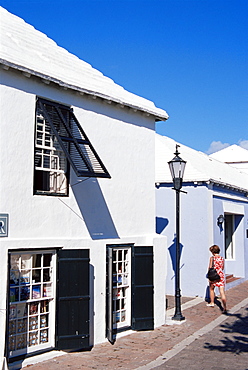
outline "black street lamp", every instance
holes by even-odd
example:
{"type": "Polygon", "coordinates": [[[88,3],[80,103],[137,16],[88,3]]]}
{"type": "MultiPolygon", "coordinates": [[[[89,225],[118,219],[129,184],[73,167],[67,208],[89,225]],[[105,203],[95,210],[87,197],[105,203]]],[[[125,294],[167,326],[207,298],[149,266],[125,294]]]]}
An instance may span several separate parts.
{"type": "Polygon", "coordinates": [[[179,243],[180,234],[180,190],[182,186],[182,182],[185,168],[187,162],[180,158],[178,150],[179,145],[176,143],[176,149],[175,156],[172,160],[168,162],[172,177],[174,186],[173,188],[176,192],[176,261],[175,284],[175,313],[172,319],[175,320],[180,321],[185,319],[181,312],[181,303],[180,280],[180,241],[179,243]]]}

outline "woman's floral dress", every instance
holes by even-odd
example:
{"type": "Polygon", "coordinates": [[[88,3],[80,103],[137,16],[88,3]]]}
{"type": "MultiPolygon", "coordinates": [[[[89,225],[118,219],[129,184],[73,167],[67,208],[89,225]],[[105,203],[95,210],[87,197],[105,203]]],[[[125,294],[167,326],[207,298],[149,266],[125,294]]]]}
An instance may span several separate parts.
{"type": "Polygon", "coordinates": [[[219,275],[220,277],[220,281],[212,283],[216,287],[224,287],[225,285],[225,275],[223,269],[224,271],[224,258],[220,256],[214,256],[214,267],[219,275]]]}

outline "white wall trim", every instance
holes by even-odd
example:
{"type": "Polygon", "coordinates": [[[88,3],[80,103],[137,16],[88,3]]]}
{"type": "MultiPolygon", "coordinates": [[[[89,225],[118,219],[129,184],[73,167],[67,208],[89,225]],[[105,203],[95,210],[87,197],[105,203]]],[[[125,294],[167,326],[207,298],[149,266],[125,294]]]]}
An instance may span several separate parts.
{"type": "Polygon", "coordinates": [[[232,202],[223,202],[223,208],[225,213],[237,214],[244,215],[244,207],[243,205],[239,205],[232,202]]]}

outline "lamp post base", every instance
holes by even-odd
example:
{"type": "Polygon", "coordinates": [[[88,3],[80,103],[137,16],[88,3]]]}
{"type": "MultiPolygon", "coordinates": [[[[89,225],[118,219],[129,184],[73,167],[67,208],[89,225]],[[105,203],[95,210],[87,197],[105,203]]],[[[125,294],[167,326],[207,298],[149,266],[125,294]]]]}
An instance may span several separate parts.
{"type": "MultiPolygon", "coordinates": [[[[179,285],[179,267],[178,265],[177,270],[176,282],[175,299],[175,312],[173,317],[172,318],[173,320],[180,321],[185,320],[185,318],[182,314],[181,307],[181,291],[179,285]]],[[[179,253],[176,255],[179,256],[179,253]]],[[[179,259],[178,260],[179,262],[179,259]]]]}
{"type": "Polygon", "coordinates": [[[181,313],[179,313],[175,314],[172,318],[172,320],[178,321],[182,321],[186,319],[185,318],[181,313]]]}

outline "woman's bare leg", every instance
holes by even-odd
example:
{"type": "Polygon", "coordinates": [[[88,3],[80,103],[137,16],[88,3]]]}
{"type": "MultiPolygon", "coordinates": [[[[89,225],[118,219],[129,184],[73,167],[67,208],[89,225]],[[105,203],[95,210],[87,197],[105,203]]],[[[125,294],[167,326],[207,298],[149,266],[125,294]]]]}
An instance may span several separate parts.
{"type": "Polygon", "coordinates": [[[219,290],[221,298],[224,311],[226,311],[226,299],[224,287],[219,287],[219,290]]]}
{"type": "Polygon", "coordinates": [[[215,294],[214,289],[215,288],[214,285],[210,283],[209,290],[210,288],[210,304],[214,305],[215,294]]]}

